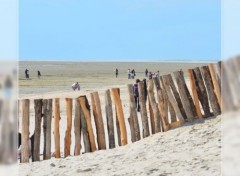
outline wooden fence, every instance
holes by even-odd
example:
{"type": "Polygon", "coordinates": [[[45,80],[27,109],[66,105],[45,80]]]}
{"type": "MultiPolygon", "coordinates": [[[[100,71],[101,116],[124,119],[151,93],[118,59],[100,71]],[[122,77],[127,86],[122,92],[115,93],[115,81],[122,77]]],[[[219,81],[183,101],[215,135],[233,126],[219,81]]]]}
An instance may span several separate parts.
{"type": "MultiPolygon", "coordinates": [[[[226,77],[230,75],[221,74],[221,67],[225,68],[225,61],[187,70],[187,76],[182,70],[174,72],[173,74],[164,75],[147,81],[147,98],[145,93],[145,88],[143,82],[138,83],[140,109],[140,113],[137,112],[134,100],[133,89],[131,84],[127,86],[129,97],[129,113],[128,124],[125,120],[119,88],[114,88],[105,91],[105,112],[106,116],[102,117],[102,112],[100,100],[98,92],[93,92],[90,94],[91,102],[90,106],[87,96],[81,96],[74,99],[70,98],[65,98],[66,104],[67,126],[64,138],[64,158],[70,155],[81,155],[81,146],[84,145],[84,153],[99,150],[111,149],[116,147],[115,138],[117,136],[119,146],[128,145],[126,126],[129,125],[131,133],[131,141],[136,142],[152,134],[160,132],[165,132],[174,127],[182,126],[186,122],[191,122],[195,119],[200,118],[207,118],[213,116],[219,115],[224,108],[230,105],[223,106],[221,98],[221,78],[226,77]],[[71,140],[75,140],[74,151],[71,151],[71,140]],[[189,87],[187,86],[185,77],[189,77],[189,87]],[[113,114],[113,101],[115,105],[116,115],[113,114]],[[106,118],[107,123],[105,126],[102,118],[106,118]],[[74,129],[75,139],[70,134],[74,129]],[[117,128],[117,135],[114,134],[114,128],[117,128]],[[141,121],[138,121],[138,113],[141,117],[141,121]],[[94,115],[91,118],[91,109],[94,115]],[[116,123],[114,123],[114,115],[116,118],[116,123]],[[73,112],[73,106],[75,106],[75,112],[73,112]],[[95,120],[93,125],[92,118],[95,120]],[[148,98],[148,103],[145,102],[148,98]],[[96,132],[94,133],[94,127],[96,132]]],[[[51,140],[53,140],[55,145],[55,157],[60,159],[60,138],[64,137],[59,134],[60,113],[59,98],[53,99],[38,99],[34,100],[35,117],[34,143],[33,148],[32,161],[40,161],[40,136],[42,131],[44,135],[43,154],[43,160],[51,159],[51,140]],[[51,132],[53,128],[54,134],[54,139],[51,139],[51,132]],[[53,120],[54,127],[51,126],[53,120]],[[41,122],[43,127],[41,132],[41,122]]],[[[29,137],[29,110],[30,102],[27,98],[21,101],[22,107],[22,147],[21,162],[29,162],[29,147],[28,143],[29,137]]],[[[229,103],[229,98],[223,103],[229,103]]],[[[232,89],[230,85],[227,90],[232,89]]],[[[237,101],[239,101],[239,95],[237,101]]]]}

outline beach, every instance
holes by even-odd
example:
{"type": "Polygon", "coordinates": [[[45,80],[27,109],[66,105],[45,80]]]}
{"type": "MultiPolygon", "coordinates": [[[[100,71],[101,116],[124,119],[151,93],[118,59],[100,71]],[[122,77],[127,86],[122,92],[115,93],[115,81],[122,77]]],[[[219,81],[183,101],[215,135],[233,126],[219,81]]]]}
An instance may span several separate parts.
{"type": "MultiPolygon", "coordinates": [[[[97,91],[100,98],[103,121],[105,127],[107,123],[106,119],[104,94],[107,89],[114,88],[120,88],[120,95],[122,103],[128,139],[127,138],[128,145],[120,147],[117,145],[115,149],[108,149],[105,151],[97,151],[93,153],[86,153],[76,157],[70,157],[58,159],[52,158],[51,160],[19,165],[20,175],[162,175],[220,175],[220,116],[206,119],[198,119],[191,123],[185,123],[183,127],[172,129],[164,133],[158,133],[144,139],[142,139],[142,132],[140,141],[132,143],[130,138],[131,134],[128,122],[129,112],[129,97],[127,89],[127,84],[134,84],[136,78],[141,80],[146,77],[144,72],[146,68],[150,71],[155,72],[159,71],[161,75],[169,74],[182,69],[188,86],[188,78],[187,69],[205,65],[204,63],[176,63],[156,62],[154,63],[142,62],[133,63],[129,62],[55,62],[30,62],[24,61],[19,63],[19,99],[30,99],[30,134],[33,134],[34,130],[35,117],[33,100],[41,98],[60,98],[60,114],[61,118],[60,125],[60,147],[62,157],[65,145],[63,140],[67,126],[65,98],[72,98],[74,103],[76,98],[82,95],[86,95],[91,106],[90,93],[97,91]],[[127,69],[135,69],[136,73],[135,79],[127,79],[127,69]],[[81,91],[73,91],[70,86],[77,81],[80,83],[81,91]],[[24,70],[27,68],[30,72],[30,80],[24,79],[24,70]],[[37,70],[41,71],[42,76],[39,80],[37,76],[37,70]],[[118,68],[119,72],[118,78],[115,77],[115,69],[118,68]]],[[[71,156],[75,146],[73,126],[72,131],[71,156]]],[[[54,152],[54,136],[52,132],[52,140],[51,151],[54,152]]],[[[138,112],[138,121],[141,130],[142,128],[141,117],[138,112]]],[[[21,133],[21,104],[19,110],[20,117],[19,130],[21,133]]],[[[41,139],[40,154],[43,150],[43,135],[41,139]]],[[[117,132],[115,127],[115,142],[117,143],[117,132]]],[[[84,146],[82,145],[81,153],[84,153],[84,146]]],[[[107,140],[107,128],[105,128],[105,134],[107,140]]],[[[73,105],[73,114],[76,109],[73,105]]],[[[92,117],[92,124],[94,127],[94,121],[92,117]]],[[[115,108],[113,108],[113,114],[115,114],[115,108]]],[[[115,115],[113,120],[116,121],[115,115]]],[[[96,130],[93,128],[95,135],[96,130]]]]}

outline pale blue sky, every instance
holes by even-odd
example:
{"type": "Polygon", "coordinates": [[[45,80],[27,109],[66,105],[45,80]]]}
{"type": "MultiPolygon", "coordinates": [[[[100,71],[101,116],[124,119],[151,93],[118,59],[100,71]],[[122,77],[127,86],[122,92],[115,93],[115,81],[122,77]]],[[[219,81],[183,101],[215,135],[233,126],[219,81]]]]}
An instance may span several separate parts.
{"type": "Polygon", "coordinates": [[[220,0],[160,0],[64,0],[20,0],[19,5],[19,44],[20,60],[54,60],[101,61],[105,60],[114,61],[146,61],[150,60],[154,61],[165,60],[219,60],[221,57],[221,4],[220,0]]]}

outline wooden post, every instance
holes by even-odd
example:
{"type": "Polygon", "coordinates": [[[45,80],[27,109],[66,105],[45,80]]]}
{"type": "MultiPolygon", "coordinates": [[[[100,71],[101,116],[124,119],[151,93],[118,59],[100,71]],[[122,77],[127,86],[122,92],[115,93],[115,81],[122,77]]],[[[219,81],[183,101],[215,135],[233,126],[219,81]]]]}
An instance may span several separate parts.
{"type": "Polygon", "coordinates": [[[157,133],[155,131],[155,122],[154,117],[153,108],[150,102],[149,94],[146,96],[148,96],[148,100],[149,112],[150,118],[151,130],[152,134],[153,134],[157,133]]]}
{"type": "MultiPolygon", "coordinates": [[[[117,137],[118,142],[118,145],[121,146],[121,133],[119,124],[117,111],[116,104],[115,106],[116,120],[116,125],[117,133],[118,139],[117,137]]],[[[119,95],[120,98],[120,89],[118,88],[116,88],[119,95]]]]}
{"type": "Polygon", "coordinates": [[[87,97],[85,96],[80,96],[80,99],[79,97],[81,108],[82,110],[86,121],[88,133],[89,134],[89,138],[91,149],[92,152],[96,151],[96,146],[95,139],[92,127],[91,120],[90,111],[90,107],[88,103],[87,97]]]}
{"type": "Polygon", "coordinates": [[[44,99],[43,102],[43,114],[44,114],[43,118],[43,122],[44,138],[44,144],[43,159],[46,160],[50,159],[51,157],[51,129],[52,113],[52,99],[44,99]]]}
{"type": "Polygon", "coordinates": [[[98,146],[98,150],[105,150],[106,148],[106,144],[104,128],[103,120],[102,118],[101,105],[99,97],[98,92],[94,92],[90,94],[91,96],[91,98],[93,110],[94,119],[96,127],[97,138],[98,146]]]}
{"type": "Polygon", "coordinates": [[[132,84],[128,84],[127,86],[129,95],[129,99],[130,111],[130,118],[132,118],[133,123],[134,133],[135,137],[133,138],[136,139],[132,142],[139,141],[140,139],[140,132],[138,118],[136,108],[134,97],[133,90],[133,86],[132,84]]]}
{"type": "Polygon", "coordinates": [[[209,64],[208,67],[209,65],[209,69],[211,76],[214,88],[214,91],[217,97],[220,108],[222,109],[221,105],[222,107],[221,98],[221,94],[219,84],[217,80],[217,76],[216,76],[213,64],[209,64]]]}
{"type": "Polygon", "coordinates": [[[163,126],[163,130],[164,132],[169,130],[170,126],[169,127],[168,116],[168,104],[167,95],[165,95],[165,91],[161,88],[159,80],[160,79],[156,77],[154,78],[153,79],[154,83],[156,88],[158,101],[158,106],[160,115],[160,119],[163,126]]]}
{"type": "Polygon", "coordinates": [[[194,118],[194,116],[190,102],[188,96],[187,91],[189,90],[186,90],[186,84],[184,79],[183,74],[181,71],[178,71],[174,72],[174,74],[178,88],[182,101],[183,106],[186,113],[187,118],[189,122],[192,122],[193,118],[194,118]]]}
{"type": "Polygon", "coordinates": [[[59,98],[55,98],[55,108],[54,123],[54,130],[55,146],[55,156],[56,158],[60,158],[61,157],[60,154],[60,134],[59,129],[60,113],[60,107],[59,98]]]}
{"type": "Polygon", "coordinates": [[[131,136],[131,140],[132,142],[136,142],[135,135],[134,126],[133,122],[133,118],[131,117],[129,117],[128,120],[130,128],[131,136]]]}
{"type": "Polygon", "coordinates": [[[207,93],[203,80],[200,70],[198,67],[194,68],[193,71],[194,78],[196,81],[196,88],[198,96],[199,99],[203,109],[204,113],[204,118],[210,117],[211,115],[210,111],[208,98],[207,93]]]}
{"type": "Polygon", "coordinates": [[[169,110],[171,118],[171,123],[172,123],[177,121],[176,114],[172,105],[169,100],[168,102],[169,110]]]}
{"type": "Polygon", "coordinates": [[[186,119],[187,119],[186,113],[183,107],[183,105],[179,94],[172,78],[171,74],[167,74],[169,75],[164,75],[164,77],[167,77],[169,84],[169,85],[171,88],[174,96],[179,108],[183,118],[186,119]]]}
{"type": "Polygon", "coordinates": [[[107,123],[108,134],[109,142],[109,147],[110,149],[115,148],[115,143],[114,130],[113,113],[112,106],[112,102],[110,94],[110,90],[109,89],[105,91],[105,107],[107,123]]]}
{"type": "Polygon", "coordinates": [[[153,107],[154,117],[155,125],[154,123],[155,129],[156,134],[157,132],[161,132],[160,116],[157,103],[156,102],[154,95],[153,88],[153,81],[151,78],[148,82],[148,89],[147,87],[150,102],[152,107],[153,107]]]}
{"type": "Polygon", "coordinates": [[[29,112],[30,114],[29,107],[30,103],[29,99],[24,99],[26,100],[22,100],[22,128],[21,143],[22,141],[21,148],[21,162],[24,163],[29,162],[29,131],[29,112]]]}
{"type": "MultiPolygon", "coordinates": [[[[88,153],[91,152],[91,146],[89,136],[87,124],[86,119],[84,115],[83,111],[81,107],[81,104],[80,107],[80,126],[82,133],[84,145],[84,149],[85,149],[84,153],[88,153]]],[[[80,102],[80,99],[79,100],[80,102]]]]}
{"type": "Polygon", "coordinates": [[[142,132],[143,138],[148,137],[150,135],[148,122],[147,111],[145,97],[144,90],[144,86],[143,82],[139,82],[138,84],[139,96],[140,112],[141,113],[142,125],[143,130],[142,132]]]}
{"type": "Polygon", "coordinates": [[[34,147],[32,159],[33,163],[35,161],[40,161],[40,144],[41,128],[42,112],[42,99],[36,99],[38,100],[34,100],[35,117],[35,123],[34,140],[34,147]]]}
{"type": "Polygon", "coordinates": [[[72,122],[72,98],[65,98],[66,103],[67,119],[67,128],[65,134],[64,143],[65,141],[64,150],[64,157],[66,157],[70,155],[71,143],[71,138],[72,122]]]}
{"type": "Polygon", "coordinates": [[[223,86],[222,87],[221,93],[222,97],[222,107],[224,112],[231,110],[234,110],[234,105],[232,99],[233,101],[233,95],[231,93],[230,83],[229,80],[226,69],[227,69],[225,65],[227,63],[223,62],[222,67],[221,73],[222,83],[223,86]]]}
{"type": "Polygon", "coordinates": [[[114,101],[116,105],[117,116],[118,120],[121,133],[121,144],[122,146],[127,144],[127,136],[125,123],[123,111],[121,101],[117,88],[112,88],[111,90],[114,101]]]}
{"type": "MultiPolygon", "coordinates": [[[[233,59],[228,59],[223,62],[223,67],[225,67],[225,69],[224,69],[226,73],[229,84],[230,91],[229,94],[231,94],[232,99],[229,99],[232,101],[233,109],[237,109],[240,103],[240,96],[239,91],[235,91],[239,89],[239,79],[235,77],[237,76],[235,75],[239,75],[238,74],[235,69],[234,62],[233,64],[233,59]]],[[[225,84],[222,85],[225,86],[225,84]]]]}
{"type": "Polygon", "coordinates": [[[167,93],[163,79],[163,78],[164,77],[160,76],[161,83],[163,88],[164,96],[167,101],[166,110],[168,114],[168,108],[170,113],[171,119],[171,123],[176,122],[177,121],[176,116],[176,114],[171,103],[169,102],[167,93]]]}
{"type": "Polygon", "coordinates": [[[198,118],[202,118],[202,114],[199,102],[199,100],[197,92],[196,81],[194,77],[192,69],[188,69],[189,78],[190,82],[190,86],[192,91],[193,99],[195,104],[197,115],[198,118]]]}
{"type": "Polygon", "coordinates": [[[182,125],[184,123],[184,119],[179,107],[178,104],[175,99],[172,92],[171,93],[170,86],[169,77],[168,75],[164,75],[162,76],[163,80],[164,86],[168,96],[168,99],[172,106],[175,112],[178,119],[180,125],[182,125]]]}
{"type": "Polygon", "coordinates": [[[74,124],[75,140],[75,144],[74,155],[76,155],[76,156],[81,154],[81,132],[80,125],[81,127],[80,120],[80,105],[79,98],[75,98],[75,113],[74,124]]]}
{"type": "Polygon", "coordinates": [[[221,69],[219,64],[218,63],[214,63],[216,64],[213,64],[216,75],[216,77],[220,91],[221,93],[221,79],[222,81],[221,73],[221,69]]]}
{"type": "Polygon", "coordinates": [[[205,81],[205,84],[207,89],[210,102],[213,112],[213,114],[217,116],[218,115],[221,113],[219,105],[217,101],[217,98],[214,91],[212,81],[209,70],[207,66],[203,66],[202,68],[201,66],[201,70],[205,81]]]}

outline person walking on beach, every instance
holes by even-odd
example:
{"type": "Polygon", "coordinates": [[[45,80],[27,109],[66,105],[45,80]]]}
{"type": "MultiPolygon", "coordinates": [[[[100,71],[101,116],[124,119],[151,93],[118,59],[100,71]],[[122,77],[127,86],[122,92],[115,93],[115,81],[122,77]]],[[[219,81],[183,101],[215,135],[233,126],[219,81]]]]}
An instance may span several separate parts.
{"type": "Polygon", "coordinates": [[[149,80],[152,79],[152,75],[153,77],[152,72],[149,72],[148,76],[149,80]]]}
{"type": "Polygon", "coordinates": [[[130,79],[130,73],[131,75],[130,69],[128,69],[128,79],[130,79]]]}
{"type": "Polygon", "coordinates": [[[148,69],[146,69],[145,72],[145,77],[149,76],[148,75],[148,69]]]}
{"type": "Polygon", "coordinates": [[[40,79],[41,75],[41,74],[39,70],[37,71],[38,75],[38,79],[40,79]]]}
{"type": "Polygon", "coordinates": [[[77,82],[73,84],[72,83],[72,88],[75,92],[76,89],[80,90],[80,86],[78,82],[77,82]]]}
{"type": "Polygon", "coordinates": [[[116,77],[117,79],[118,76],[118,71],[117,67],[115,71],[116,77]]]}
{"type": "Polygon", "coordinates": [[[133,91],[135,103],[137,111],[140,112],[139,98],[138,83],[141,81],[138,79],[136,79],[136,82],[133,86],[133,91]]]}
{"type": "Polygon", "coordinates": [[[27,69],[25,69],[25,78],[28,79],[29,79],[29,70],[27,69]]]}
{"type": "Polygon", "coordinates": [[[134,68],[131,72],[131,79],[135,79],[134,78],[136,74],[135,75],[135,71],[134,68]]]}
{"type": "Polygon", "coordinates": [[[158,70],[155,74],[155,77],[158,78],[159,78],[160,75],[158,70]]]}

